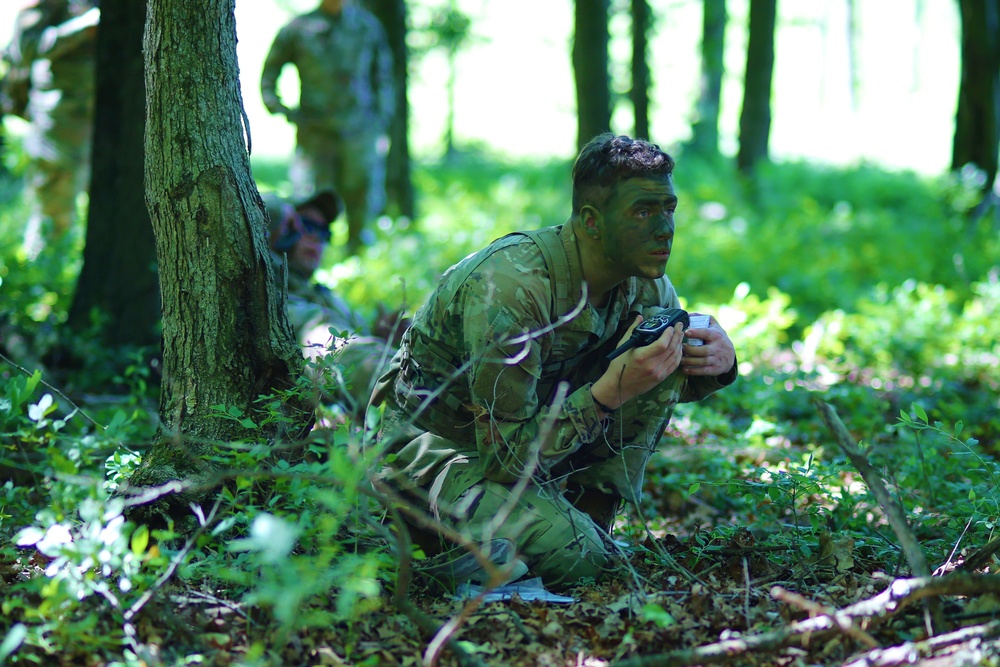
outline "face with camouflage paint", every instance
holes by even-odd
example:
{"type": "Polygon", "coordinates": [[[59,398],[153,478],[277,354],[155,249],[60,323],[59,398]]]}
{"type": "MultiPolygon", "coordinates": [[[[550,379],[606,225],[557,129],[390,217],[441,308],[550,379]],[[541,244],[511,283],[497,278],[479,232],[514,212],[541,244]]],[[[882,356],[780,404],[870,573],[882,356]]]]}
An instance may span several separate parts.
{"type": "Polygon", "coordinates": [[[655,279],[663,276],[671,251],[675,228],[674,215],[678,201],[669,174],[661,177],[634,177],[618,183],[602,210],[594,209],[593,231],[601,242],[606,272],[622,280],[634,276],[655,279]]]}

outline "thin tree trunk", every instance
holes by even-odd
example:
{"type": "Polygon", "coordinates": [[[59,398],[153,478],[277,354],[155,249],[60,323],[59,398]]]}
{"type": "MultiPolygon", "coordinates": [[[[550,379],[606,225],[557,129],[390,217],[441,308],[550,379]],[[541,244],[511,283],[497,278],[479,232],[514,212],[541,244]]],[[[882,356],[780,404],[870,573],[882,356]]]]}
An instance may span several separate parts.
{"type": "MultiPolygon", "coordinates": [[[[265,209],[251,174],[236,55],[235,0],[150,0],[144,41],[147,99],[145,165],[147,202],[156,238],[163,306],[164,375],[160,405],[161,433],[131,481],[133,486],[147,486],[175,480],[210,482],[218,465],[210,463],[206,455],[214,452],[215,443],[276,438],[280,435],[280,419],[256,429],[241,421],[213,416],[214,406],[237,409],[244,417],[262,424],[257,397],[290,387],[304,364],[286,315],[283,291],[275,286],[265,236],[265,209]]],[[[313,417],[301,400],[287,398],[280,403],[290,421],[291,437],[301,436],[313,417]]],[[[175,502],[187,503],[191,498],[182,494],[175,502]]]]}
{"type": "Polygon", "coordinates": [[[145,3],[128,0],[104,0],[101,4],[101,16],[96,43],[96,93],[89,211],[83,263],[68,321],[71,328],[79,332],[90,327],[94,309],[108,316],[102,337],[107,344],[146,346],[159,343],[160,299],[153,231],[145,202],[143,178],[143,137],[145,121],[145,87],[143,71],[142,38],[146,13],[145,3]]]}
{"type": "Polygon", "coordinates": [[[1000,0],[959,0],[962,30],[961,75],[953,143],[952,170],[958,170],[968,164],[973,164],[984,171],[986,177],[981,190],[984,197],[992,191],[998,168],[998,143],[1000,139],[1000,0]]]}
{"type": "Polygon", "coordinates": [[[634,132],[636,137],[648,139],[650,135],[649,118],[649,92],[652,85],[647,56],[648,48],[648,36],[651,29],[651,16],[648,0],[632,0],[631,4],[632,26],[632,85],[630,91],[630,96],[634,112],[634,132]]]}
{"type": "Polygon", "coordinates": [[[739,126],[740,132],[737,166],[742,173],[750,174],[758,162],[769,159],[768,147],[771,116],[770,102],[774,60],[774,39],[777,10],[777,0],[750,0],[749,35],[744,91],[744,97],[739,126]]]}
{"type": "Polygon", "coordinates": [[[692,148],[701,154],[713,156],[719,154],[719,121],[721,105],[721,95],[724,65],[725,32],[727,21],[726,0],[704,0],[701,49],[701,85],[697,108],[696,120],[692,128],[692,148]]]}
{"type": "Polygon", "coordinates": [[[572,56],[575,77],[578,121],[578,148],[582,148],[594,136],[610,130],[611,112],[611,102],[608,65],[609,32],[608,27],[608,0],[575,0],[575,27],[572,56]]]}
{"type": "Polygon", "coordinates": [[[389,129],[390,147],[387,162],[386,186],[389,209],[408,217],[412,222],[416,218],[414,190],[412,185],[408,130],[409,125],[408,82],[407,13],[405,0],[369,0],[368,6],[384,26],[393,56],[393,75],[396,97],[395,114],[389,129]]]}

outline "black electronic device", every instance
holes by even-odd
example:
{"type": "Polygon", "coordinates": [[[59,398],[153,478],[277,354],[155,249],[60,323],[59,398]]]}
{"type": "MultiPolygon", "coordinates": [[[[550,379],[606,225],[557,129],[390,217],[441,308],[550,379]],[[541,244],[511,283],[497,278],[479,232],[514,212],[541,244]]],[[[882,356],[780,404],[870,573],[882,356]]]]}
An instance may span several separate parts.
{"type": "Polygon", "coordinates": [[[645,320],[636,327],[628,341],[618,347],[609,354],[607,359],[611,360],[631,349],[648,345],[655,341],[666,329],[680,322],[686,330],[690,324],[689,315],[685,310],[678,308],[666,308],[655,315],[645,320]]]}

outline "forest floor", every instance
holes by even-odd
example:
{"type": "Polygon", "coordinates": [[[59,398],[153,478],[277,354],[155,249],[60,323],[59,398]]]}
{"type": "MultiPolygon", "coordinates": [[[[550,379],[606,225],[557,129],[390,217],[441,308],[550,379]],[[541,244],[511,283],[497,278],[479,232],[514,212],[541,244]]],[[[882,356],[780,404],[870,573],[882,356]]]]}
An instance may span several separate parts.
{"type": "MultiPolygon", "coordinates": [[[[617,532],[634,541],[622,541],[624,557],[612,576],[563,592],[575,601],[558,603],[514,598],[491,602],[432,593],[419,579],[410,585],[409,610],[396,609],[388,594],[372,609],[357,614],[352,622],[280,634],[272,620],[223,588],[196,587],[179,581],[168,584],[135,621],[135,638],[142,651],[137,661],[111,662],[96,656],[65,655],[57,665],[404,665],[617,666],[730,664],[741,665],[826,665],[863,666],[1000,664],[999,621],[991,621],[1000,606],[994,596],[981,596],[987,579],[962,570],[960,558],[937,572],[955,571],[934,580],[900,578],[907,565],[900,556],[898,573],[885,573],[869,549],[850,538],[822,533],[818,543],[759,545],[759,529],[739,526],[746,517],[719,515],[719,509],[650,493],[654,512],[672,512],[676,519],[659,525],[655,533],[628,516],[620,517],[617,532]],[[727,540],[704,526],[729,522],[727,540]],[[928,639],[928,623],[938,630],[928,639]]],[[[40,574],[45,561],[38,555],[19,575],[40,574]]],[[[95,633],[110,619],[95,620],[95,633]]]]}
{"type": "Polygon", "coordinates": [[[388,596],[380,608],[360,614],[352,623],[295,633],[266,647],[269,658],[253,659],[268,622],[259,620],[238,599],[226,599],[226,592],[176,589],[138,623],[139,639],[149,648],[201,644],[205,664],[360,665],[419,665],[604,666],[735,664],[740,665],[967,665],[999,664],[1000,644],[989,639],[998,633],[997,621],[989,622],[1000,606],[993,597],[974,609],[961,594],[976,591],[983,581],[957,572],[938,580],[937,592],[957,591],[942,604],[920,602],[927,580],[895,579],[872,565],[849,538],[823,540],[811,554],[791,556],[785,547],[758,547],[751,530],[737,528],[728,542],[705,542],[698,528],[702,519],[692,513],[672,532],[635,544],[623,566],[604,580],[567,591],[573,603],[526,601],[518,597],[489,603],[434,594],[418,582],[410,587],[412,607],[407,613],[394,609],[388,596]],[[927,624],[931,618],[946,619],[935,638],[927,640],[927,624]]]}

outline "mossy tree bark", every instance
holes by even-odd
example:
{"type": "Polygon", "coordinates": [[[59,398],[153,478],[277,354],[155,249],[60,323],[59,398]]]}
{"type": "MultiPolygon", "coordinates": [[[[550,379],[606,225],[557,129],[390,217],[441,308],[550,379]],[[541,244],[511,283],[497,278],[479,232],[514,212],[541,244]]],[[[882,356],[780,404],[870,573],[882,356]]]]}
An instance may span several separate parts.
{"type": "MultiPolygon", "coordinates": [[[[250,135],[243,109],[237,66],[234,0],[150,0],[144,38],[145,77],[147,96],[145,154],[146,199],[156,239],[162,303],[164,375],[160,402],[161,431],[131,481],[133,487],[148,487],[172,481],[193,482],[202,484],[170,498],[176,505],[204,499],[219,467],[208,458],[218,443],[280,438],[280,422],[258,429],[212,415],[212,405],[234,406],[259,424],[257,398],[291,386],[304,363],[286,316],[283,291],[275,287],[265,236],[265,209],[250,172],[250,135]]],[[[312,412],[303,401],[285,401],[295,438],[311,425],[312,412]]]]}

